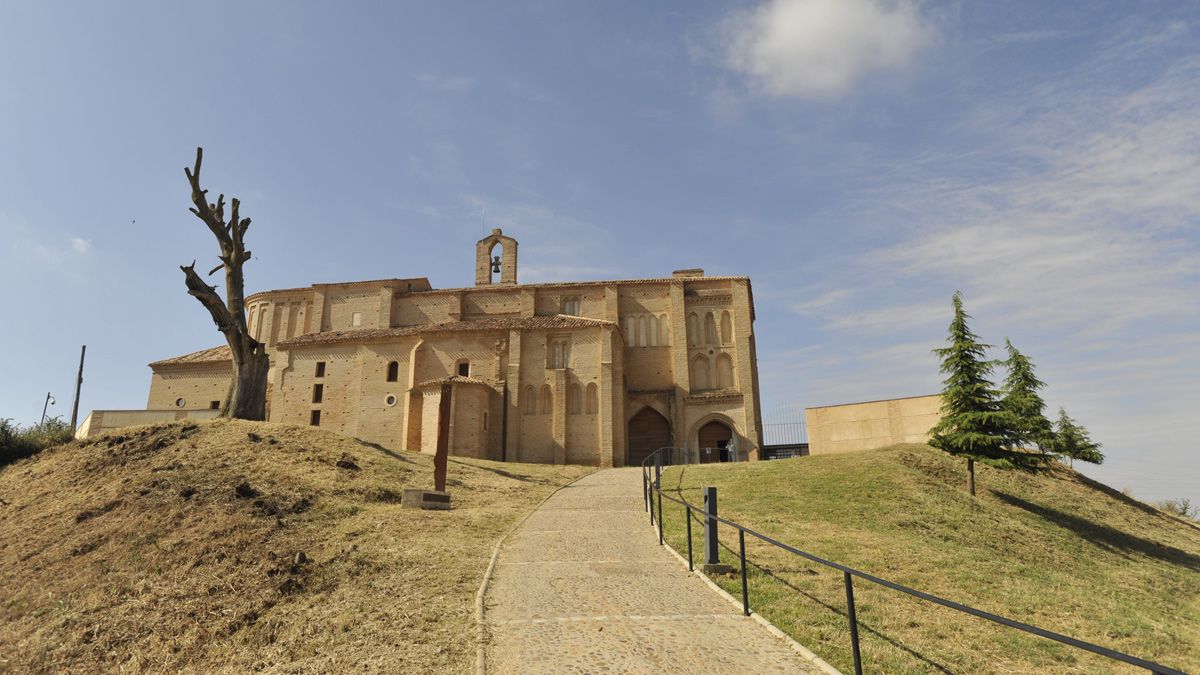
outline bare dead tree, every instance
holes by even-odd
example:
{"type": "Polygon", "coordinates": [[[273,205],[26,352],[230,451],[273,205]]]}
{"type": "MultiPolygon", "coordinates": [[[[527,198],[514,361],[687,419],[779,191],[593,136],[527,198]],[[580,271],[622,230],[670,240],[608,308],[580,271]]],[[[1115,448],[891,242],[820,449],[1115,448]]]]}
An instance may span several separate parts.
{"type": "Polygon", "coordinates": [[[225,301],[194,271],[195,261],[189,266],[181,266],[189,293],[208,310],[218,330],[224,334],[232,353],[232,377],[227,398],[221,410],[221,416],[250,420],[265,420],[267,378],[269,363],[265,345],[252,338],[248,331],[245,310],[243,266],[251,257],[251,252],[244,247],[244,236],[251,222],[249,218],[239,218],[239,200],[232,197],[230,217],[226,223],[224,195],[220,194],[215,204],[207,203],[207,190],[201,189],[200,178],[203,150],[198,146],[194,168],[184,170],[191,187],[193,206],[189,210],[205,223],[220,245],[220,265],[207,272],[210,276],[223,268],[225,272],[225,301]]]}

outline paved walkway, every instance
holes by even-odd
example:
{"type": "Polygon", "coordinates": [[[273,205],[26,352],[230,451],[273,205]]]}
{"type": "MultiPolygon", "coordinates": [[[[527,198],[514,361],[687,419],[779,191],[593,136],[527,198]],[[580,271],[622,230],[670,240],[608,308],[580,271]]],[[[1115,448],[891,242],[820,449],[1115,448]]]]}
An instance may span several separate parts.
{"type": "Polygon", "coordinates": [[[686,672],[691,673],[816,673],[821,671],[686,570],[676,558],[658,544],[642,506],[640,471],[636,468],[601,470],[556,493],[529,517],[503,546],[486,597],[486,620],[490,637],[487,662],[490,673],[686,672]]]}

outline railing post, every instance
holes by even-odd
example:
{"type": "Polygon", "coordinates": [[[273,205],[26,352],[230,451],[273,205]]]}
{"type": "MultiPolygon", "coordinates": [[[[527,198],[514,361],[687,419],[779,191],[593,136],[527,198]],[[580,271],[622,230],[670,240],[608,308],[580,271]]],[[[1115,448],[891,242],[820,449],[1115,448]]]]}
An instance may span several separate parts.
{"type": "Polygon", "coordinates": [[[844,572],[844,581],[847,600],[848,614],[852,643],[853,657],[856,675],[862,675],[862,669],[860,649],[858,628],[853,590],[852,575],[848,572],[844,572]]]}
{"type": "Polygon", "coordinates": [[[685,519],[688,554],[688,564],[689,572],[694,571],[693,558],[692,525],[690,515],[690,509],[685,503],[683,507],[685,519]]]}
{"type": "Polygon", "coordinates": [[[658,509],[658,522],[659,544],[663,545],[663,519],[662,515],[663,511],[662,504],[662,496],[661,487],[657,487],[658,509]]]}
{"type": "Polygon", "coordinates": [[[718,514],[717,503],[717,487],[706,487],[704,491],[704,510],[705,514],[704,539],[704,565],[717,565],[719,550],[718,544],[717,529],[718,523],[716,519],[718,514]]]}
{"type": "Polygon", "coordinates": [[[745,530],[739,527],[739,550],[741,569],[741,581],[743,608],[743,614],[750,617],[750,611],[748,601],[747,573],[745,549],[745,530]]]}
{"type": "Polygon", "coordinates": [[[648,484],[646,472],[644,466],[641,471],[643,480],[643,488],[644,508],[649,509],[649,501],[648,484]]]}

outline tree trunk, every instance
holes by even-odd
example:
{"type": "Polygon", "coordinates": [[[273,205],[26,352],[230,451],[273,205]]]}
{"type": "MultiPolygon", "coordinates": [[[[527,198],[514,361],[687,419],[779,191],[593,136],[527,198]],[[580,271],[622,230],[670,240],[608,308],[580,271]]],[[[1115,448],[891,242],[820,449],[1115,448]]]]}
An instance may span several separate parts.
{"type": "Polygon", "coordinates": [[[974,497],[976,495],[975,482],[975,472],[974,459],[968,457],[967,461],[968,475],[968,483],[970,495],[974,497]]]}

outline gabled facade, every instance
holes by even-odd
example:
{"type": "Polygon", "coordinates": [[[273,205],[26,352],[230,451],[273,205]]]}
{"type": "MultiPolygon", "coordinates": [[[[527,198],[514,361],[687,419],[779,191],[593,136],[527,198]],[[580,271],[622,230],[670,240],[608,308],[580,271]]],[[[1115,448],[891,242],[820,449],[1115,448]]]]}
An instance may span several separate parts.
{"type": "MultiPolygon", "coordinates": [[[[476,243],[476,286],[434,290],[424,277],[332,284],[259,293],[247,298],[250,331],[271,353],[269,420],[322,426],[391,448],[430,452],[436,448],[439,406],[444,392],[451,396],[448,437],[451,454],[510,461],[572,463],[606,466],[635,465],[660,446],[714,449],[701,457],[715,459],[731,444],[741,458],[757,458],[761,435],[751,287],[748,277],[705,277],[702,270],[680,270],[670,277],[632,280],[525,284],[517,283],[517,242],[498,230],[476,243]]],[[[229,383],[228,349],[218,348],[154,363],[149,408],[205,409],[221,403],[229,383]]]]}

